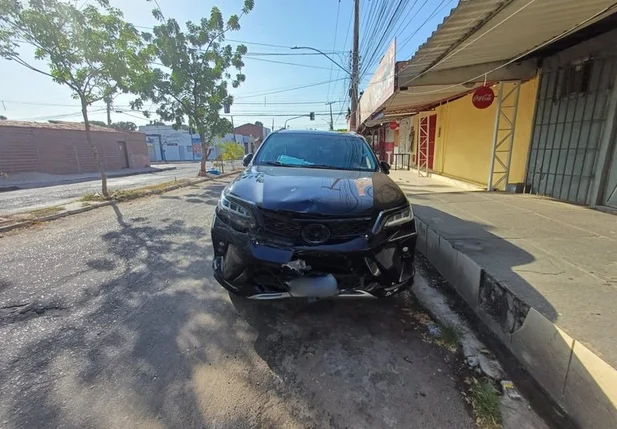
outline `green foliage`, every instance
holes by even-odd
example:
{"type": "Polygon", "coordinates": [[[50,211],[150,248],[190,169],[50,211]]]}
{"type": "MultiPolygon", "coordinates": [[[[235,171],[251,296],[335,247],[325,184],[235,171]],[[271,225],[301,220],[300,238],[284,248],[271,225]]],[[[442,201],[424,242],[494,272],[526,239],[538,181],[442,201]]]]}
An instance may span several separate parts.
{"type": "Polygon", "coordinates": [[[111,124],[111,127],[119,131],[136,131],[138,128],[136,124],[132,122],[124,121],[120,121],[111,124]]]}
{"type": "Polygon", "coordinates": [[[108,127],[107,123],[102,121],[95,120],[91,120],[89,121],[90,125],[102,126],[103,127],[108,127]]]}
{"type": "Polygon", "coordinates": [[[133,91],[134,86],[148,69],[152,48],[144,46],[142,37],[132,24],[125,22],[121,10],[110,6],[109,0],[94,0],[77,7],[76,3],[59,0],[0,0],[0,56],[13,61],[31,70],[50,77],[57,83],[68,86],[81,104],[87,139],[91,147],[101,173],[103,194],[107,195],[106,178],[103,166],[96,148],[92,142],[89,125],[88,108],[94,102],[112,99],[115,93],[133,91]],[[32,65],[31,59],[21,55],[29,50],[19,49],[22,43],[34,46],[34,59],[47,62],[47,70],[32,65]]]}
{"type": "Polygon", "coordinates": [[[221,150],[221,154],[222,160],[227,161],[233,161],[241,159],[244,155],[244,149],[243,145],[238,143],[232,142],[224,142],[217,145],[221,150]]]}
{"type": "Polygon", "coordinates": [[[150,57],[147,49],[143,49],[142,37],[133,25],[125,22],[121,11],[110,6],[108,0],[97,0],[79,9],[74,3],[57,0],[32,0],[28,2],[16,0],[0,0],[0,55],[30,69],[49,76],[55,81],[72,89],[73,93],[86,107],[94,102],[108,98],[118,91],[128,92],[139,75],[147,69],[150,57]],[[34,59],[47,61],[48,71],[36,68],[30,64],[29,60],[22,57],[19,46],[24,43],[35,47],[34,59]]]}
{"type": "MultiPolygon", "coordinates": [[[[244,64],[241,57],[248,51],[245,45],[239,45],[234,49],[225,43],[225,32],[240,30],[240,18],[251,11],[254,5],[253,0],[245,0],[241,15],[231,15],[225,22],[221,11],[216,7],[212,8],[209,18],[203,18],[198,22],[187,22],[184,30],[175,19],[164,19],[159,9],[153,10],[153,15],[161,23],[154,27],[152,35],[145,36],[151,43],[159,64],[164,67],[152,69],[151,73],[141,82],[140,99],[135,102],[132,107],[141,110],[148,99],[158,104],[156,112],[163,121],[173,121],[175,128],[180,128],[188,117],[188,125],[196,130],[202,140],[203,160],[209,156],[213,139],[232,131],[231,123],[219,114],[224,104],[232,104],[233,99],[228,92],[229,82],[235,88],[245,81],[245,76],[241,71],[244,64]],[[230,69],[236,69],[234,77],[230,69]]],[[[206,166],[202,163],[202,172],[206,166]]]]}
{"type": "Polygon", "coordinates": [[[477,419],[477,426],[482,429],[496,429],[501,427],[502,418],[499,393],[490,379],[485,377],[480,380],[472,387],[471,392],[472,403],[477,419]]]}
{"type": "Polygon", "coordinates": [[[0,115],[0,120],[7,120],[7,117],[3,115],[0,115]]]}

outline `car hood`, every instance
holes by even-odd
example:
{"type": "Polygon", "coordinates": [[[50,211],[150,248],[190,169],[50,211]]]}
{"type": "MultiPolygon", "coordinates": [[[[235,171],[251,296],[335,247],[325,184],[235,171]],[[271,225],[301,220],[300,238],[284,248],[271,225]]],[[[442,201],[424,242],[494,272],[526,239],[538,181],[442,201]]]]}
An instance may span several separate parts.
{"type": "Polygon", "coordinates": [[[373,215],[383,210],[399,207],[407,203],[407,198],[401,190],[388,176],[381,172],[348,171],[307,168],[264,166],[252,166],[247,169],[229,185],[229,192],[237,197],[254,203],[263,209],[333,216],[373,215]]]}

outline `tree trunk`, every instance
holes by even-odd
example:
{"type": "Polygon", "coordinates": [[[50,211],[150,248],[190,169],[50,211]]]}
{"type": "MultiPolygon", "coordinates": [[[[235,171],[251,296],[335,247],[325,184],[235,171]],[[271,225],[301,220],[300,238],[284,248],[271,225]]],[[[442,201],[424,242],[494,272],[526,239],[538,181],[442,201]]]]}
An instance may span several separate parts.
{"type": "Polygon", "coordinates": [[[206,164],[207,160],[210,155],[211,151],[211,147],[207,143],[205,133],[199,132],[201,144],[202,152],[202,157],[200,165],[200,170],[197,176],[206,176],[206,164]]]}
{"type": "Polygon", "coordinates": [[[101,179],[101,187],[103,196],[109,197],[107,186],[107,176],[98,151],[92,140],[90,126],[87,109],[87,105],[86,101],[82,97],[81,101],[82,109],[82,113],[84,121],[86,137],[87,141],[91,148],[93,152],[94,157],[100,173],[101,179]]]}
{"type": "Polygon", "coordinates": [[[206,137],[205,133],[201,132],[199,134],[199,138],[201,145],[201,164],[199,170],[199,176],[205,176],[206,174],[206,163],[208,160],[209,155],[210,157],[210,152],[208,151],[208,147],[206,144],[206,137]]]}

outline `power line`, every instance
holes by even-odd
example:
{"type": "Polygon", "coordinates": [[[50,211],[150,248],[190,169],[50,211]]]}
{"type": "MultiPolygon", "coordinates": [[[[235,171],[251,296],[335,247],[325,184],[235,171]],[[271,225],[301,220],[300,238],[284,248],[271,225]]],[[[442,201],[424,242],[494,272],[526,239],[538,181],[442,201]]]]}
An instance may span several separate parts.
{"type": "MultiPolygon", "coordinates": [[[[617,3],[614,3],[572,27],[568,31],[564,32],[510,60],[505,63],[458,84],[448,86],[437,90],[414,93],[415,94],[428,94],[442,92],[459,86],[466,82],[477,80],[513,63],[548,45],[561,38],[565,37],[578,29],[578,28],[608,11],[617,7],[617,3]]],[[[469,43],[459,50],[453,53],[459,52],[463,49],[479,39],[512,17],[536,0],[530,0],[530,2],[519,9],[474,40],[469,43]]],[[[411,82],[432,69],[448,58],[448,56],[438,62],[408,82],[411,82]]]]}
{"type": "MultiPolygon", "coordinates": [[[[263,106],[286,105],[322,105],[327,102],[323,100],[316,101],[310,100],[304,100],[302,101],[284,101],[276,102],[278,101],[270,102],[234,102],[233,105],[246,105],[263,106]]],[[[66,104],[56,103],[34,102],[24,101],[4,100],[0,100],[2,102],[9,104],[31,105],[38,106],[63,107],[69,107],[80,108],[80,104],[66,104]]],[[[121,105],[114,104],[114,108],[130,108],[130,105],[123,104],[121,105]]],[[[334,103],[339,103],[342,101],[338,101],[334,103]]]]}
{"type": "Polygon", "coordinates": [[[386,19],[387,24],[386,24],[385,28],[369,56],[365,61],[363,68],[365,72],[374,62],[378,60],[380,54],[383,48],[390,38],[389,37],[396,25],[403,15],[402,12],[408,4],[409,0],[399,0],[398,3],[391,2],[389,13],[386,19]]]}
{"type": "MultiPolygon", "coordinates": [[[[502,64],[463,82],[445,87],[437,90],[409,93],[412,95],[419,95],[437,93],[458,87],[466,82],[473,81],[485,77],[489,74],[509,65],[529,55],[534,52],[547,46],[559,39],[565,37],[575,31],[580,27],[616,7],[617,3],[614,3],[575,25],[568,30],[559,34],[539,45],[517,56],[502,64]]],[[[451,54],[443,58],[406,83],[407,85],[420,77],[455,54],[461,51],[493,30],[517,14],[536,0],[530,0],[530,1],[495,25],[484,33],[451,54]]],[[[387,109],[394,101],[393,97],[389,104],[383,110],[387,109]]]]}
{"type": "Polygon", "coordinates": [[[242,58],[244,59],[248,59],[252,60],[265,62],[278,64],[295,66],[300,67],[311,68],[313,69],[330,70],[326,67],[317,66],[295,63],[287,62],[274,60],[270,60],[261,58],[247,57],[242,58]]]}
{"type": "MultiPolygon", "coordinates": [[[[237,43],[251,45],[267,47],[279,48],[284,49],[290,49],[294,46],[288,45],[284,45],[265,43],[261,42],[249,41],[225,38],[224,40],[227,42],[237,43]]],[[[153,27],[144,26],[138,25],[134,25],[135,28],[145,29],[149,30],[153,30],[153,27]]]]}
{"type": "MultiPolygon", "coordinates": [[[[351,22],[352,24],[354,14],[352,9],[352,13],[350,15],[346,32],[346,36],[343,44],[343,48],[344,50],[347,45],[347,41],[348,41],[351,28],[351,22]]],[[[334,82],[338,82],[342,79],[340,79],[341,68],[337,68],[337,74],[335,79],[334,82]]],[[[343,86],[344,91],[345,89],[345,94],[347,94],[348,90],[347,92],[348,87],[344,83],[343,86]]],[[[347,79],[346,75],[342,80],[344,81],[348,80],[347,79]]],[[[336,87],[339,85],[335,85],[334,89],[336,92],[336,87]]],[[[328,92],[328,99],[330,98],[330,94],[328,92]]]]}
{"type": "Polygon", "coordinates": [[[448,3],[444,4],[446,0],[442,0],[441,2],[434,10],[424,22],[419,26],[416,29],[397,49],[402,50],[404,46],[406,46],[420,30],[427,23],[449,4],[454,0],[449,0],[448,3]]]}
{"type": "MultiPolygon", "coordinates": [[[[334,36],[333,46],[332,50],[334,51],[336,48],[336,43],[337,37],[338,27],[340,12],[340,5],[341,1],[340,0],[338,1],[337,10],[335,27],[334,36]]],[[[333,66],[333,62],[330,66],[329,79],[330,81],[332,78],[333,66]]],[[[330,91],[330,84],[329,82],[327,93],[329,99],[330,91]]]]}
{"type": "Polygon", "coordinates": [[[158,2],[158,0],[153,0],[157,7],[160,13],[162,18],[164,19],[164,15],[160,6],[158,2]]]}
{"type": "MultiPolygon", "coordinates": [[[[29,118],[23,118],[17,120],[26,121],[35,121],[48,119],[63,118],[67,118],[72,117],[79,116],[83,115],[81,111],[77,112],[68,114],[52,115],[33,117],[29,118]]],[[[93,114],[102,112],[106,110],[107,109],[100,108],[102,109],[93,110],[88,112],[89,114],[93,114]]]]}
{"type": "MultiPolygon", "coordinates": [[[[259,103],[255,102],[251,103],[252,102],[236,103],[234,101],[233,105],[260,105],[264,106],[277,105],[322,105],[326,103],[325,101],[300,101],[298,102],[285,102],[259,103]]],[[[332,102],[335,103],[340,103],[340,101],[335,101],[337,102],[332,102]]]]}
{"type": "Polygon", "coordinates": [[[244,96],[235,97],[235,99],[243,99],[256,97],[274,94],[292,91],[302,89],[328,84],[329,82],[333,82],[340,81],[346,78],[335,80],[330,80],[309,84],[301,86],[288,88],[284,89],[251,94],[243,95],[244,96]]]}
{"type": "MultiPolygon", "coordinates": [[[[250,56],[250,57],[257,56],[319,56],[323,53],[312,52],[306,53],[307,52],[297,53],[275,52],[247,52],[247,54],[244,54],[243,57],[250,56]]],[[[323,52],[324,54],[331,55],[339,54],[345,51],[333,51],[331,52],[323,52]]],[[[202,52],[202,50],[197,50],[202,52]]]]}
{"type": "MultiPolygon", "coordinates": [[[[149,119],[144,116],[141,116],[133,115],[129,113],[125,112],[121,112],[121,114],[123,114],[133,118],[140,119],[147,119],[145,120],[149,119]]],[[[155,112],[149,112],[152,113],[157,113],[155,112]]]]}

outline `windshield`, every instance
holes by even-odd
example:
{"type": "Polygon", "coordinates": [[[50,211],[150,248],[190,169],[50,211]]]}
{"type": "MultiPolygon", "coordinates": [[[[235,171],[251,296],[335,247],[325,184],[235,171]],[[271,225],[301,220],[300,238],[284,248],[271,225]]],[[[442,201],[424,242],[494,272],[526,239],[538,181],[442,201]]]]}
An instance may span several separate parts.
{"type": "Polygon", "coordinates": [[[253,165],[274,165],[290,167],[320,168],[342,170],[377,171],[377,162],[374,155],[369,147],[363,139],[349,134],[337,134],[279,133],[269,137],[257,154],[253,165]]]}

